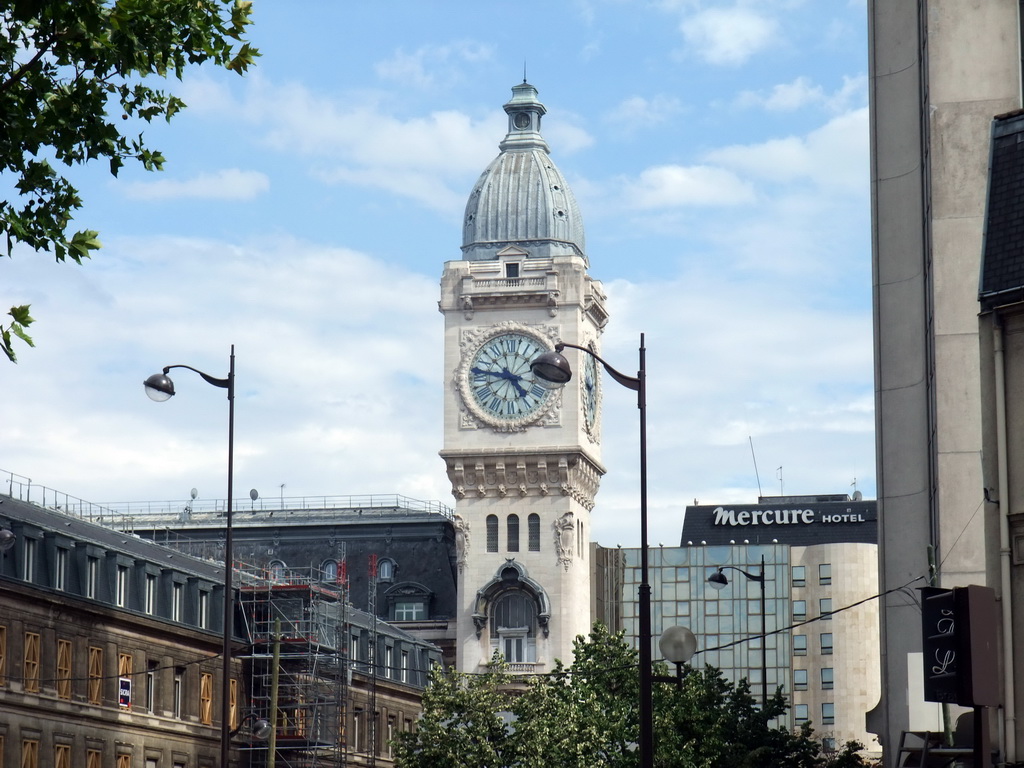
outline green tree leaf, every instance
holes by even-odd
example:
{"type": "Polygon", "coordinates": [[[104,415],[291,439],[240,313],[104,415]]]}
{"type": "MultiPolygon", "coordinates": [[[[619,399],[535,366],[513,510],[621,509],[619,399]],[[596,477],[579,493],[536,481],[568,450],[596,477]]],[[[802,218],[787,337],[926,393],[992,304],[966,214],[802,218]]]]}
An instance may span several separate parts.
{"type": "MultiPolygon", "coordinates": [[[[149,121],[162,116],[167,121],[186,106],[180,99],[152,86],[154,78],[181,77],[187,66],[209,64],[244,74],[260,54],[243,38],[252,20],[252,4],[246,0],[20,0],[0,4],[0,112],[4,117],[4,129],[0,134],[0,173],[18,195],[0,202],[0,220],[8,257],[18,243],[37,251],[51,253],[58,262],[69,258],[79,264],[101,246],[97,232],[82,229],[69,237],[69,228],[83,201],[68,177],[75,166],[103,158],[115,177],[128,160],[138,162],[147,170],[160,171],[166,161],[161,152],[146,145],[143,135],[130,139],[122,132],[121,122],[133,116],[149,121]]],[[[10,361],[17,361],[11,343],[14,336],[32,345],[20,322],[0,328],[0,345],[10,361]]]]}

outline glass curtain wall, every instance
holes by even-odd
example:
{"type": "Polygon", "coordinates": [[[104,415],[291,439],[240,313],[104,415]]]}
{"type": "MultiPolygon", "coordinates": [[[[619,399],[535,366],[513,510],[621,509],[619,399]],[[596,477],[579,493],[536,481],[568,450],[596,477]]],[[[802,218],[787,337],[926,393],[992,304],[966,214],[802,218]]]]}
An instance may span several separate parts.
{"type": "MultiPolygon", "coordinates": [[[[663,630],[674,625],[687,627],[696,635],[698,651],[690,663],[699,667],[709,664],[719,669],[733,683],[745,678],[749,681],[752,694],[759,702],[762,690],[762,642],[765,642],[769,697],[781,684],[786,692],[792,691],[791,668],[791,633],[783,630],[791,624],[791,571],[787,544],[716,546],[654,547],[649,550],[649,577],[652,589],[652,655],[655,660],[661,659],[658,641],[663,630]],[[756,576],[760,574],[762,554],[765,560],[766,579],[765,606],[767,638],[761,639],[760,583],[730,568],[724,571],[729,583],[719,591],[706,581],[721,566],[731,566],[756,576]]],[[[637,591],[640,580],[640,549],[621,549],[624,560],[622,592],[622,619],[627,638],[636,646],[638,636],[637,591]]]]}

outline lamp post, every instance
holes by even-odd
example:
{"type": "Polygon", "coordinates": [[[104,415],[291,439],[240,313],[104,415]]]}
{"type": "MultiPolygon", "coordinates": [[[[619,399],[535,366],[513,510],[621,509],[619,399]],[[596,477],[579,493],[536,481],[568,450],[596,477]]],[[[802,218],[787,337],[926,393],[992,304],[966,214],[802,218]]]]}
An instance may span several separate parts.
{"type": "Polygon", "coordinates": [[[765,558],[761,555],[761,570],[760,575],[755,575],[734,566],[724,566],[718,567],[717,571],[709,576],[707,581],[715,589],[723,589],[729,582],[723,571],[727,569],[738,571],[748,579],[759,583],[760,587],[761,641],[762,691],[762,711],[767,711],[767,652],[766,645],[767,641],[766,618],[766,579],[765,558]]]}
{"type": "Polygon", "coordinates": [[[639,618],[640,712],[640,768],[653,768],[652,654],[651,645],[651,592],[648,573],[647,491],[646,379],[644,334],[640,334],[639,369],[635,377],[620,373],[589,348],[562,342],[556,343],[555,350],[538,356],[530,366],[536,378],[555,386],[562,386],[571,379],[572,373],[569,363],[561,353],[566,348],[578,349],[596,359],[616,382],[638,394],[640,458],[641,583],[638,588],[639,618]]]}
{"type": "Polygon", "coordinates": [[[228,435],[227,498],[225,532],[225,553],[223,613],[222,688],[221,768],[229,768],[229,760],[231,733],[230,712],[231,649],[234,608],[232,586],[233,558],[232,515],[233,479],[234,401],[235,367],[234,345],[230,345],[229,372],[227,378],[214,377],[188,365],[173,365],[164,367],[162,373],[150,376],[144,383],[146,394],[156,402],[166,401],[175,394],[173,382],[166,374],[173,368],[185,368],[198,374],[211,385],[226,389],[229,406],[228,435]]]}

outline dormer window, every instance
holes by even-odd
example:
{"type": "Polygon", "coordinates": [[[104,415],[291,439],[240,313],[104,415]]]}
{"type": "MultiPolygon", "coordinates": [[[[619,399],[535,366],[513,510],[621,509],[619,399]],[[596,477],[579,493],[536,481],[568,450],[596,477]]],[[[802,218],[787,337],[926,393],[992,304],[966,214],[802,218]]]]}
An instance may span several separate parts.
{"type": "Polygon", "coordinates": [[[520,276],[520,263],[516,262],[505,262],[505,277],[509,279],[518,279],[520,276]]]}

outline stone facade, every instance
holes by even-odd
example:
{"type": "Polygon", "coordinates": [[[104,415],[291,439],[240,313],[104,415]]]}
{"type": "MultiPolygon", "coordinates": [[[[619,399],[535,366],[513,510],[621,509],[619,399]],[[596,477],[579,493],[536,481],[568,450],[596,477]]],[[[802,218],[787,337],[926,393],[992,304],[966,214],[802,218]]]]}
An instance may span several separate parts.
{"type": "MultiPolygon", "coordinates": [[[[92,768],[148,768],[153,765],[175,768],[213,768],[220,760],[222,668],[222,565],[198,560],[125,534],[6,496],[0,496],[0,526],[17,534],[13,549],[0,555],[0,764],[42,768],[56,766],[92,768]]],[[[241,719],[244,691],[240,662],[235,664],[232,687],[237,703],[232,708],[234,721],[241,719]]]]}
{"type": "MultiPolygon", "coordinates": [[[[992,366],[992,331],[979,328],[978,279],[983,242],[992,117],[1020,108],[1021,58],[1020,5],[1012,0],[897,3],[873,0],[868,3],[876,405],[876,442],[880,538],[881,622],[881,700],[869,716],[869,726],[886,748],[886,766],[896,765],[899,736],[905,730],[943,730],[939,705],[923,701],[921,641],[919,606],[902,588],[924,585],[935,562],[937,586],[987,585],[999,589],[1008,612],[1013,602],[1000,575],[1000,530],[1012,509],[998,507],[996,456],[995,421],[990,420],[995,380],[981,371],[992,366]]],[[[1000,730],[1009,735],[999,747],[1007,760],[1019,759],[1024,741],[1020,718],[1004,709],[1000,730]]]]}

